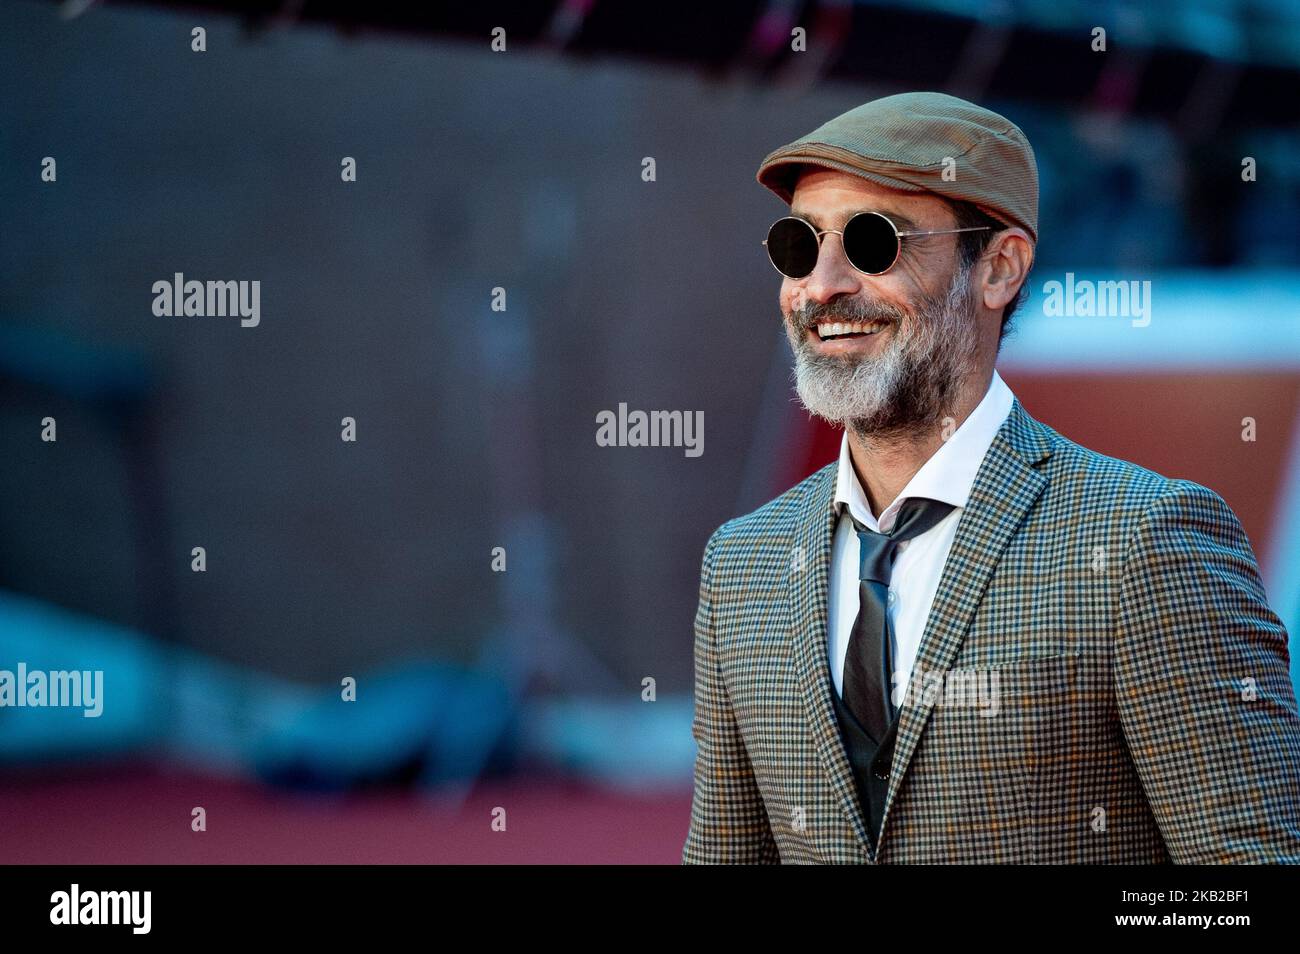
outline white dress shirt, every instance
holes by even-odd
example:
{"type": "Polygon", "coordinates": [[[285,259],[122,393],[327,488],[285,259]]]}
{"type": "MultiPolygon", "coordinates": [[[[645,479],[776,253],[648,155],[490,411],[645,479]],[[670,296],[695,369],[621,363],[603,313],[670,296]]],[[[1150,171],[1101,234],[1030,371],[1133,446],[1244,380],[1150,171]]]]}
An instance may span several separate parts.
{"type": "Polygon", "coordinates": [[[1011,410],[1014,395],[994,369],[988,391],[970,415],[939,449],[926,461],[877,520],[870,509],[852,463],[847,431],[842,440],[834,505],[838,518],[833,544],[829,584],[828,629],[829,664],[836,691],[841,694],[845,656],[859,605],[859,541],[851,517],[876,532],[889,532],[903,502],[910,497],[926,497],[952,504],[954,508],[945,518],[925,532],[899,544],[889,586],[887,612],[893,624],[894,699],[900,700],[912,673],[926,623],[955,534],[977,472],[997,432],[1011,410]]]}

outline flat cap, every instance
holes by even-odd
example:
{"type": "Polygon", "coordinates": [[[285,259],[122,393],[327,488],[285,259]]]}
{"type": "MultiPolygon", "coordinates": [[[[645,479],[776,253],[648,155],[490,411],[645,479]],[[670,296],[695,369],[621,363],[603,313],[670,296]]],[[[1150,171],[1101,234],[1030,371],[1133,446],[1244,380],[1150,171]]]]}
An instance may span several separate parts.
{"type": "Polygon", "coordinates": [[[929,191],[953,200],[968,201],[1002,222],[1021,227],[1037,242],[1038,178],[1035,155],[1023,131],[1003,116],[962,99],[938,92],[911,92],[873,100],[844,113],[797,140],[770,153],[760,164],[756,179],[789,204],[802,166],[815,165],[853,174],[885,186],[910,192],[929,191]]]}

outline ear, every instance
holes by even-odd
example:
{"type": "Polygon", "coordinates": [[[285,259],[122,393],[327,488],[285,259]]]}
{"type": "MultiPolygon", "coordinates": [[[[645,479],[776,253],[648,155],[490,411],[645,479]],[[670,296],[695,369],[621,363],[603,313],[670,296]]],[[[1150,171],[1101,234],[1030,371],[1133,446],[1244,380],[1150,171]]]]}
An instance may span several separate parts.
{"type": "Polygon", "coordinates": [[[1027,278],[1034,259],[1034,247],[1026,231],[1018,227],[1011,227],[997,233],[986,249],[982,257],[980,291],[985,307],[999,312],[1014,299],[1027,278]]]}

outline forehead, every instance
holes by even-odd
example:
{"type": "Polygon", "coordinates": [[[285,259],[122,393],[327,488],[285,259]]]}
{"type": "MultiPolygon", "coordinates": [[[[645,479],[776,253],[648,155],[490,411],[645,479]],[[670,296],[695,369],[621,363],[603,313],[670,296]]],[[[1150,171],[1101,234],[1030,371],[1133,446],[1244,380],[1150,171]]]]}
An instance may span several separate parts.
{"type": "Polygon", "coordinates": [[[950,215],[947,204],[940,197],[928,192],[908,192],[875,183],[856,175],[819,167],[806,167],[798,177],[792,195],[791,214],[808,220],[819,228],[839,228],[850,214],[867,210],[885,212],[895,218],[901,227],[936,226],[946,223],[950,215]]]}

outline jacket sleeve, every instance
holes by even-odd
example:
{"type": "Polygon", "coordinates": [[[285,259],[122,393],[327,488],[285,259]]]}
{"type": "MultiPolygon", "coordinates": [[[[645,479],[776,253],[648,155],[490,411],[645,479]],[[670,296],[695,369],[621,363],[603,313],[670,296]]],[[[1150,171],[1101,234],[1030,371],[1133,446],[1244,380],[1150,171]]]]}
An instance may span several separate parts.
{"type": "Polygon", "coordinates": [[[682,856],[682,864],[778,864],[779,856],[744,743],[733,714],[717,656],[713,624],[712,569],[714,554],[725,529],[725,523],[709,540],[703,557],[698,608],[694,626],[694,658],[695,674],[693,734],[697,747],[694,774],[694,790],[689,829],[682,856]]]}
{"type": "Polygon", "coordinates": [[[1253,552],[1238,518],[1217,493],[1188,480],[1174,480],[1143,516],[1130,541],[1125,560],[1115,650],[1116,699],[1127,744],[1171,859],[1176,863],[1300,863],[1300,717],[1289,673],[1288,634],[1268,604],[1253,552]]]}

